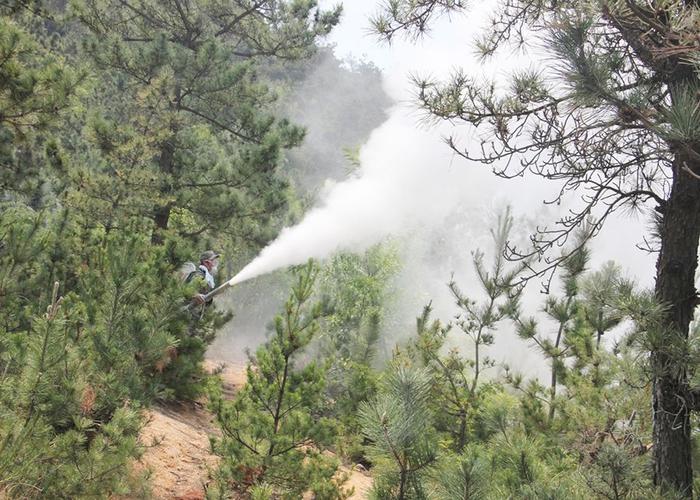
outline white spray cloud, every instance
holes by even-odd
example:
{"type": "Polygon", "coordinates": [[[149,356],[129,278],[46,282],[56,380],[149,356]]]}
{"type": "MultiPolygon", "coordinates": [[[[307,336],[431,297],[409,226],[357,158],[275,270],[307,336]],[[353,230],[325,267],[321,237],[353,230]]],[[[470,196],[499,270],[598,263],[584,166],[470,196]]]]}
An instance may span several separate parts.
{"type": "MultiPolygon", "coordinates": [[[[465,33],[464,26],[444,18],[434,26],[441,36],[412,42],[397,40],[391,47],[379,44],[376,39],[366,34],[367,16],[377,8],[373,0],[345,5],[344,20],[331,37],[340,51],[346,44],[343,39],[349,37],[355,50],[366,48],[374,52],[372,57],[384,70],[384,86],[388,93],[401,103],[394,108],[388,120],[374,131],[360,153],[361,169],[355,176],[328,189],[318,203],[297,226],[285,229],[261,254],[228,282],[235,284],[286,266],[303,263],[309,258],[323,258],[339,250],[362,251],[388,235],[404,234],[409,230],[434,222],[445,217],[466,199],[482,198],[482,202],[493,195],[494,180],[483,166],[470,169],[443,144],[443,137],[453,130],[448,123],[441,127],[416,128],[420,117],[411,103],[414,90],[409,82],[409,75],[416,71],[436,77],[446,77],[458,63],[476,64],[472,54],[464,59],[473,41],[474,25],[482,24],[488,11],[487,7],[478,9],[469,16],[469,29],[465,33]],[[454,58],[455,48],[459,48],[460,58],[454,58]]],[[[507,64],[495,64],[487,71],[492,74],[518,62],[514,60],[507,64]]],[[[335,1],[325,0],[320,5],[328,8],[335,1]]],[[[524,194],[522,190],[512,192],[515,196],[524,194]]],[[[504,190],[512,191],[508,185],[504,190]]]]}
{"type": "MultiPolygon", "coordinates": [[[[494,178],[485,166],[471,166],[453,153],[443,142],[443,138],[454,131],[453,125],[445,123],[441,126],[418,128],[420,116],[412,103],[414,90],[408,77],[414,71],[440,78],[446,77],[459,64],[476,65],[476,60],[470,53],[476,26],[483,23],[489,11],[488,6],[479,7],[459,23],[444,18],[434,25],[440,37],[421,40],[416,43],[397,40],[392,47],[380,46],[374,37],[361,35],[358,24],[367,27],[367,16],[377,8],[373,1],[346,5],[345,19],[333,37],[339,49],[346,45],[342,37],[352,37],[355,50],[359,47],[375,48],[373,60],[384,68],[384,86],[388,93],[401,103],[393,109],[388,120],[374,131],[360,153],[361,168],[357,175],[328,189],[318,203],[297,226],[285,229],[261,254],[228,283],[234,284],[286,266],[303,263],[309,258],[323,258],[339,250],[362,251],[389,235],[400,235],[421,226],[432,226],[455,210],[456,205],[466,203],[474,208],[489,202],[495,196],[507,198],[512,205],[524,200],[523,209],[528,210],[553,193],[551,186],[544,188],[541,182],[504,182],[494,178]],[[352,26],[350,31],[343,29],[352,26]]],[[[519,57],[498,61],[479,71],[493,76],[523,62],[519,57]]],[[[321,4],[326,7],[334,2],[325,0],[321,4]]]]}
{"type": "Polygon", "coordinates": [[[326,189],[322,199],[296,226],[284,229],[276,239],[262,251],[260,255],[231,279],[230,284],[235,284],[283,267],[302,263],[311,258],[324,258],[340,250],[363,251],[389,235],[400,235],[418,227],[435,225],[450,214],[458,204],[480,206],[492,195],[493,178],[484,167],[471,168],[445,146],[435,147],[441,130],[417,128],[414,122],[404,116],[408,109],[398,106],[384,124],[375,130],[360,151],[361,168],[351,177],[326,189]]]}
{"type": "Polygon", "coordinates": [[[394,117],[374,131],[368,142],[360,151],[361,169],[347,180],[327,187],[319,204],[309,212],[298,225],[284,229],[276,239],[262,251],[260,255],[231,280],[232,284],[287,266],[302,263],[310,258],[323,258],[339,250],[362,251],[389,234],[397,232],[412,220],[424,220],[439,215],[440,208],[431,204],[432,193],[419,194],[421,184],[428,186],[427,179],[430,170],[423,167],[428,161],[444,165],[444,159],[425,158],[423,162],[416,160],[425,149],[425,139],[421,135],[394,117]],[[397,134],[397,127],[403,130],[397,134]]]}
{"type": "MultiPolygon", "coordinates": [[[[407,332],[422,305],[433,299],[435,316],[449,319],[454,307],[445,284],[453,270],[466,293],[477,293],[470,275],[470,251],[483,247],[488,235],[485,213],[505,204],[513,205],[515,215],[551,223],[556,219],[557,207],[550,207],[538,217],[544,199],[551,199],[558,186],[531,176],[521,179],[505,180],[497,178],[484,165],[472,165],[452,153],[441,139],[456,130],[448,123],[431,128],[417,126],[420,117],[410,103],[409,72],[429,73],[439,78],[449,74],[453,65],[464,63],[474,72],[487,72],[463,57],[468,53],[475,22],[471,17],[451,24],[446,20],[434,30],[441,35],[417,46],[405,43],[382,49],[380,55],[391,52],[392,59],[373,58],[385,69],[384,86],[394,98],[403,102],[392,110],[389,119],[374,131],[360,151],[361,168],[345,181],[328,185],[316,205],[296,226],[287,228],[228,283],[235,284],[313,258],[321,259],[341,250],[361,252],[389,235],[405,237],[408,242],[403,256],[406,265],[397,280],[396,302],[401,304],[395,316],[402,321],[388,327],[407,332]]],[[[641,221],[614,218],[594,245],[594,268],[607,259],[619,260],[630,274],[642,275],[641,284],[649,284],[652,275],[650,257],[634,250],[634,243],[639,241],[641,221]]],[[[511,333],[498,340],[494,348],[515,364],[537,365],[537,356],[511,333]]],[[[514,60],[493,63],[488,73],[497,77],[505,73],[514,60]]],[[[358,23],[366,26],[360,3],[347,6],[358,11],[358,23]]],[[[365,2],[364,13],[371,12],[372,0],[365,2]]],[[[354,47],[354,39],[344,45],[354,47]]],[[[536,296],[533,305],[541,301],[536,296]]]]}

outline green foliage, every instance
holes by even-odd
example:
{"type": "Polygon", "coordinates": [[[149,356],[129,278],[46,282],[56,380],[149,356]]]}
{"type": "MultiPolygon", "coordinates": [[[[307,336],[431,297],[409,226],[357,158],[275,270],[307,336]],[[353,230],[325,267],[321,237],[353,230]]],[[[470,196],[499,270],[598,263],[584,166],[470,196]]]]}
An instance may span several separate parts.
{"type": "MultiPolygon", "coordinates": [[[[688,498],[693,498],[693,439],[690,433],[692,414],[697,409],[686,372],[693,369],[688,332],[697,307],[696,275],[700,229],[700,146],[697,37],[700,14],[697,2],[666,0],[654,2],[628,1],[527,1],[505,0],[494,3],[493,14],[476,46],[483,57],[533,47],[539,73],[515,71],[510,89],[457,69],[445,83],[429,78],[415,78],[417,101],[429,115],[455,125],[447,143],[455,153],[468,160],[490,166],[496,175],[510,179],[528,174],[557,182],[558,195],[547,203],[558,203],[572,195],[579,199],[551,225],[543,225],[531,238],[529,248],[509,248],[512,258],[537,258],[530,277],[545,276],[547,288],[556,268],[581,250],[579,242],[563,255],[553,258],[551,250],[563,246],[581,229],[586,240],[595,236],[613,212],[643,209],[659,222],[655,298],[665,309],[647,339],[654,380],[654,479],[671,494],[679,490],[688,498]]],[[[433,0],[391,0],[383,4],[373,23],[373,32],[386,41],[398,33],[414,36],[424,33],[437,15],[464,12],[473,2],[433,0]]],[[[550,303],[546,310],[560,324],[554,342],[538,335],[534,321],[522,321],[519,334],[536,343],[551,361],[552,379],[549,386],[547,422],[551,424],[556,410],[556,387],[566,372],[566,352],[571,344],[583,345],[582,339],[566,339],[575,311],[571,290],[565,290],[564,299],[550,303]]]]}
{"type": "Polygon", "coordinates": [[[0,420],[0,489],[13,497],[92,497],[115,493],[127,493],[131,486],[129,466],[142,450],[135,440],[142,421],[138,410],[156,398],[195,396],[202,378],[201,365],[205,342],[197,333],[208,325],[208,318],[192,329],[182,305],[191,292],[183,288],[165,258],[171,247],[151,248],[148,234],[112,232],[81,227],[68,211],[36,212],[18,205],[0,213],[0,420]],[[198,342],[197,350],[187,347],[198,342]],[[56,280],[55,288],[47,286],[56,280]]]}
{"type": "Polygon", "coordinates": [[[247,491],[256,486],[256,494],[261,494],[263,483],[268,485],[285,498],[297,498],[307,490],[311,490],[320,498],[336,498],[341,495],[332,480],[337,464],[320,453],[319,447],[332,442],[334,431],[334,423],[318,414],[322,405],[325,376],[325,366],[312,362],[298,368],[297,359],[318,331],[319,305],[309,304],[318,272],[311,262],[297,273],[297,280],[282,313],[276,317],[274,334],[267,344],[260,347],[250,361],[247,371],[247,382],[232,402],[223,400],[217,386],[210,392],[211,404],[224,437],[213,440],[213,448],[223,459],[217,474],[216,486],[209,491],[212,498],[230,498],[235,491],[247,491]]]}
{"type": "Polygon", "coordinates": [[[397,250],[390,242],[370,248],[364,255],[339,254],[333,257],[329,264],[322,269],[318,287],[323,306],[319,347],[321,354],[329,361],[325,391],[327,403],[323,413],[341,422],[336,450],[342,456],[355,462],[365,461],[364,450],[359,436],[360,426],[357,415],[360,403],[373,397],[377,390],[377,373],[375,369],[381,361],[381,331],[384,325],[386,308],[390,305],[391,279],[399,269],[397,250]]]}
{"type": "Polygon", "coordinates": [[[0,123],[3,127],[3,132],[11,132],[21,138],[31,131],[41,129],[56,121],[58,112],[64,110],[68,107],[80,81],[79,74],[67,67],[61,59],[48,53],[22,28],[6,17],[1,17],[0,22],[0,97],[0,123]]]}
{"type": "Polygon", "coordinates": [[[185,8],[179,1],[130,3],[108,0],[77,0],[71,3],[73,12],[89,31],[82,44],[102,82],[92,95],[92,115],[86,131],[89,146],[100,163],[90,168],[90,177],[76,172],[81,184],[81,199],[89,201],[88,208],[103,221],[112,219],[114,212],[136,213],[151,220],[156,231],[153,242],[161,242],[169,230],[189,238],[213,230],[243,241],[247,239],[268,240],[287,199],[284,180],[276,173],[283,149],[300,144],[304,130],[272,115],[276,94],[256,69],[263,58],[299,59],[313,54],[316,39],[327,34],[338,21],[340,8],[322,11],[313,0],[286,2],[189,2],[185,8]],[[110,195],[104,192],[105,183],[114,186],[110,195]]]}
{"type": "Polygon", "coordinates": [[[327,344],[323,349],[336,354],[342,359],[350,359],[366,364],[372,362],[384,312],[390,299],[390,281],[399,269],[397,250],[390,242],[372,247],[364,255],[340,254],[335,256],[324,270],[320,280],[319,287],[324,306],[324,338],[327,344]]]}
{"type": "MultiPolygon", "coordinates": [[[[299,60],[313,55],[318,38],[325,36],[338,21],[340,8],[322,10],[314,0],[283,2],[122,2],[79,0],[70,3],[12,2],[0,7],[0,335],[0,497],[81,498],[144,493],[128,466],[142,451],[136,440],[141,423],[140,410],[156,399],[197,398],[206,382],[201,363],[206,347],[226,317],[210,306],[198,321],[182,309],[197,287],[180,283],[173,270],[199,252],[204,241],[245,254],[256,252],[279,224],[290,194],[278,169],[284,149],[300,144],[305,131],[277,116],[276,90],[270,78],[271,59],[299,60]],[[51,286],[58,281],[61,301],[51,286]]],[[[290,375],[284,395],[283,427],[274,440],[277,452],[294,443],[283,461],[293,492],[310,489],[326,499],[340,495],[331,480],[336,466],[315,448],[331,441],[334,424],[320,417],[325,368],[309,365],[290,375]],[[307,434],[297,442],[299,428],[307,434]]],[[[278,355],[287,356],[310,341],[318,313],[314,308],[311,323],[291,332],[309,338],[290,338],[269,356],[259,353],[260,365],[275,371],[278,355]]],[[[352,381],[359,395],[372,389],[372,375],[369,370],[352,381]]],[[[374,328],[365,350],[367,359],[378,330],[374,328]]],[[[251,376],[253,389],[260,390],[266,381],[251,376]]]]}
{"type": "Polygon", "coordinates": [[[630,454],[625,448],[611,444],[604,444],[598,450],[591,466],[585,472],[587,485],[596,497],[614,500],[625,498],[634,498],[636,492],[644,486],[648,487],[650,482],[643,463],[630,454]]]}
{"type": "Polygon", "coordinates": [[[484,348],[494,344],[494,332],[501,321],[509,317],[517,310],[522,289],[518,281],[524,269],[524,265],[507,266],[503,255],[513,224],[513,219],[508,209],[498,220],[496,229],[492,231],[495,258],[489,269],[484,263],[484,254],[478,250],[472,257],[479,286],[485,296],[483,303],[478,303],[464,294],[453,279],[448,285],[460,312],[454,317],[454,323],[468,339],[473,353],[471,358],[464,358],[456,346],[445,353],[452,324],[443,327],[439,321],[430,322],[431,306],[427,306],[417,321],[418,338],[415,346],[425,365],[432,374],[434,382],[433,389],[437,404],[444,410],[437,428],[449,431],[453,438],[453,447],[457,452],[463,449],[472,431],[469,424],[480,403],[481,395],[478,390],[479,377],[485,369],[493,367],[496,361],[484,355],[484,348]]]}
{"type": "Polygon", "coordinates": [[[582,281],[580,285],[583,302],[583,309],[586,320],[596,332],[596,347],[599,347],[603,335],[621,322],[623,318],[619,305],[622,297],[629,296],[633,288],[633,284],[621,275],[620,267],[612,262],[608,262],[598,271],[588,274],[582,281]]]}
{"type": "MultiPolygon", "coordinates": [[[[416,343],[398,353],[393,366],[385,371],[378,395],[361,405],[360,416],[375,479],[374,495],[381,498],[421,498],[430,495],[435,498],[616,498],[634,498],[660,495],[649,480],[651,420],[645,408],[650,384],[644,360],[635,344],[620,341],[609,350],[599,339],[632,314],[633,285],[609,262],[598,272],[586,272],[588,256],[584,246],[566,262],[561,278],[562,297],[547,297],[542,311],[547,318],[521,319],[520,289],[512,290],[518,267],[510,275],[497,265],[489,272],[485,272],[481,253],[476,254],[477,276],[487,298],[482,306],[465,298],[452,282],[450,286],[461,310],[460,332],[432,319],[429,305],[418,319],[416,343]],[[550,365],[550,387],[506,370],[504,378],[474,383],[478,349],[471,356],[448,346],[454,333],[466,333],[472,344],[490,345],[481,340],[504,318],[513,318],[516,331],[536,345],[550,365]],[[401,376],[417,371],[415,387],[402,392],[401,376]],[[539,333],[543,320],[556,326],[551,338],[539,333]]],[[[630,339],[640,335],[633,331],[630,339]]]]}
{"type": "Polygon", "coordinates": [[[38,206],[44,194],[42,186],[48,179],[47,165],[51,158],[51,146],[45,142],[45,134],[58,124],[58,119],[71,105],[83,82],[85,75],[66,64],[61,57],[46,50],[22,27],[3,15],[0,19],[0,189],[6,197],[9,192],[38,206]]]}
{"type": "Polygon", "coordinates": [[[372,494],[377,498],[396,498],[401,500],[409,498],[425,498],[426,494],[423,479],[436,457],[436,451],[432,421],[430,378],[426,371],[398,365],[385,374],[380,390],[375,398],[360,405],[359,418],[364,436],[370,441],[368,453],[375,466],[375,480],[372,494]]]}
{"type": "Polygon", "coordinates": [[[104,412],[114,394],[105,395],[98,386],[97,376],[80,344],[73,336],[74,311],[69,305],[64,312],[57,282],[50,305],[43,316],[32,318],[29,330],[22,333],[28,339],[20,349],[21,354],[6,360],[0,386],[0,488],[13,498],[55,498],[60,497],[83,498],[99,496],[107,492],[127,492],[130,461],[141,453],[136,438],[141,425],[141,418],[132,405],[123,401],[117,407],[109,408],[109,415],[104,412]]]}
{"type": "Polygon", "coordinates": [[[486,498],[491,484],[491,478],[489,462],[482,450],[476,447],[466,448],[460,455],[447,454],[441,458],[436,467],[437,471],[434,478],[435,488],[434,497],[441,499],[477,500],[486,498]]]}
{"type": "MultiPolygon", "coordinates": [[[[523,391],[531,401],[528,405],[534,424],[543,427],[550,426],[553,422],[558,403],[557,396],[558,386],[564,381],[567,374],[567,361],[581,350],[585,351],[591,336],[589,325],[582,320],[579,313],[580,303],[579,298],[579,281],[586,268],[589,256],[585,244],[585,238],[581,235],[576,248],[567,259],[562,262],[561,282],[563,295],[561,297],[547,296],[542,310],[554,326],[554,332],[549,335],[540,333],[539,323],[534,317],[523,318],[518,307],[511,309],[510,314],[516,325],[516,331],[519,337],[533,343],[550,364],[550,382],[546,389],[536,381],[532,381],[524,387],[517,376],[507,375],[510,382],[518,389],[523,391]],[[545,416],[541,402],[545,402],[548,409],[545,416]]],[[[604,331],[597,331],[597,345],[604,331]]],[[[607,325],[611,328],[617,323],[607,325]]]]}

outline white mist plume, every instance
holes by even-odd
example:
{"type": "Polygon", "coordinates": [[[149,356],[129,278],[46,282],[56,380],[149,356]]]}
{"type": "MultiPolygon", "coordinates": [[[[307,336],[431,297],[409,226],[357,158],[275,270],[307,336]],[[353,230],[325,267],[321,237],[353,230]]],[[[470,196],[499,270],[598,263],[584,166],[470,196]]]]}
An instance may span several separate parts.
{"type": "MultiPolygon", "coordinates": [[[[416,63],[429,70],[433,76],[446,77],[452,72],[454,61],[451,52],[443,47],[397,41],[397,45],[385,50],[386,55],[404,54],[399,65],[394,63],[385,75],[384,84],[389,95],[403,104],[392,109],[389,118],[375,130],[360,151],[360,169],[354,176],[329,188],[317,206],[308,213],[298,225],[286,229],[250,263],[228,282],[232,285],[287,266],[303,263],[310,258],[324,258],[340,250],[361,252],[389,235],[397,235],[426,225],[432,226],[451,213],[457,205],[477,207],[491,201],[495,187],[510,199],[527,197],[530,206],[534,197],[538,205],[545,196],[543,192],[524,192],[518,182],[501,185],[484,166],[471,166],[453,153],[443,141],[443,137],[454,131],[454,125],[447,123],[424,129],[418,128],[419,116],[404,102],[414,102],[413,88],[408,82],[409,72],[416,69],[416,63]]],[[[463,27],[441,19],[440,33],[447,36],[454,46],[466,45],[472,35],[465,36],[463,27]]],[[[356,17],[363,24],[375,4],[350,5],[345,15],[356,17]]],[[[486,19],[489,10],[485,8],[478,16],[473,11],[469,22],[476,22],[477,16],[486,19]]],[[[492,71],[504,69],[500,60],[492,71]]]]}
{"type": "MultiPolygon", "coordinates": [[[[360,151],[361,168],[349,179],[331,186],[298,225],[286,229],[228,283],[235,284],[290,265],[303,263],[309,258],[324,258],[339,250],[362,251],[389,235],[402,235],[402,267],[393,290],[391,310],[383,327],[382,338],[393,340],[414,331],[414,319],[425,304],[432,301],[435,318],[446,320],[454,315],[454,301],[446,286],[452,272],[466,293],[478,297],[479,290],[469,271],[472,265],[470,251],[480,248],[488,251],[488,227],[484,212],[508,203],[516,215],[536,218],[544,199],[552,199],[558,185],[529,176],[523,179],[502,180],[494,176],[487,165],[471,165],[453,154],[442,138],[454,130],[450,124],[428,130],[417,129],[418,115],[404,105],[393,108],[389,119],[375,130],[360,151]]],[[[441,20],[434,30],[440,37],[427,38],[418,44],[398,40],[389,48],[378,48],[375,40],[357,35],[366,27],[366,17],[377,6],[374,0],[346,1],[345,18],[352,21],[334,31],[341,55],[361,54],[363,46],[384,69],[384,86],[395,101],[414,102],[407,76],[412,70],[441,79],[449,76],[455,62],[502,83],[511,66],[517,63],[528,66],[528,60],[507,56],[496,59],[489,70],[465,58],[476,26],[480,23],[474,14],[441,20]]],[[[630,271],[644,270],[649,278],[641,283],[647,284],[652,275],[648,257],[634,250],[634,243],[639,241],[640,224],[626,219],[611,219],[594,245],[592,268],[610,258],[623,262],[630,271]]],[[[240,307],[236,325],[227,327],[229,334],[220,336],[214,349],[215,354],[244,363],[243,346],[254,348],[263,340],[266,322],[284,301],[284,292],[280,300],[262,312],[254,307],[240,307]]],[[[488,354],[521,369],[534,370],[542,360],[511,332],[500,336],[488,354]]],[[[270,284],[266,279],[235,289],[229,297],[231,307],[250,295],[256,306],[264,302],[251,295],[251,289],[269,299],[270,284]]],[[[463,142],[478,148],[477,138],[464,129],[457,134],[463,142]]],[[[551,225],[561,207],[548,206],[549,211],[542,221],[551,225]]],[[[532,284],[533,308],[541,304],[537,284],[532,284]]],[[[474,10],[488,10],[487,1],[474,10]]],[[[346,120],[341,127],[354,127],[346,120]]],[[[330,0],[321,0],[322,4],[335,4],[330,0]]]]}
{"type": "Polygon", "coordinates": [[[249,264],[229,281],[232,285],[283,267],[302,263],[311,258],[324,258],[340,250],[363,251],[388,235],[403,233],[407,229],[429,224],[446,216],[458,202],[466,197],[465,188],[470,184],[477,183],[490,173],[480,175],[481,169],[472,169],[453,158],[449,148],[445,147],[437,154],[434,147],[436,130],[420,130],[400,112],[395,111],[390,119],[374,131],[360,152],[360,170],[352,177],[329,188],[319,205],[308,213],[297,226],[286,228],[249,264]]]}

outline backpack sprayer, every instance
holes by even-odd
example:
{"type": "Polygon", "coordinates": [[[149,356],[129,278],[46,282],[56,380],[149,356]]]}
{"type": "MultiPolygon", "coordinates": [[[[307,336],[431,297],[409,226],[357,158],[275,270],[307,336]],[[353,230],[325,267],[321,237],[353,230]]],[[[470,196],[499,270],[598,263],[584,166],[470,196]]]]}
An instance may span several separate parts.
{"type": "MultiPolygon", "coordinates": [[[[239,276],[237,275],[203,295],[204,302],[206,302],[225,291],[229,287],[236,283],[236,278],[239,276]]],[[[194,274],[198,272],[198,266],[191,262],[187,262],[180,268],[179,272],[183,281],[189,281],[194,274]]],[[[193,302],[184,307],[187,309],[193,306],[193,302]]]]}

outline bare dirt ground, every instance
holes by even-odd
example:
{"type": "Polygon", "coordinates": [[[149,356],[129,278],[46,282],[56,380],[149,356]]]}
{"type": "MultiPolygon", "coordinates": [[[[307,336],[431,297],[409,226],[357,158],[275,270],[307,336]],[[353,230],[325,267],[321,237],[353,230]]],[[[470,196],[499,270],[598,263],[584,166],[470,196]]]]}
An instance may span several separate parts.
{"type": "MultiPolygon", "coordinates": [[[[203,401],[154,407],[147,414],[147,424],[142,431],[140,438],[141,442],[148,447],[140,462],[139,467],[149,471],[153,497],[159,499],[195,500],[204,498],[205,485],[210,481],[210,470],[217,466],[218,459],[210,450],[209,435],[217,435],[217,428],[203,401]]],[[[220,374],[224,383],[224,393],[231,396],[245,381],[245,366],[226,366],[220,374]]],[[[214,371],[220,364],[208,360],[204,367],[209,371],[214,371]]]]}
{"type": "MultiPolygon", "coordinates": [[[[137,467],[149,471],[153,497],[157,499],[188,500],[199,500],[204,498],[205,485],[210,481],[210,471],[217,466],[218,458],[210,452],[209,436],[218,434],[212,415],[202,402],[192,403],[155,407],[147,413],[148,422],[140,436],[141,442],[148,447],[137,467]]],[[[367,498],[367,494],[372,485],[372,480],[370,476],[353,468],[343,467],[341,471],[349,473],[349,479],[345,486],[346,491],[354,487],[354,493],[350,498],[356,500],[367,498]]],[[[245,381],[245,367],[233,365],[224,367],[220,375],[224,383],[224,394],[232,396],[245,381]]],[[[212,361],[206,361],[206,368],[212,371],[222,364],[212,361]]]]}

